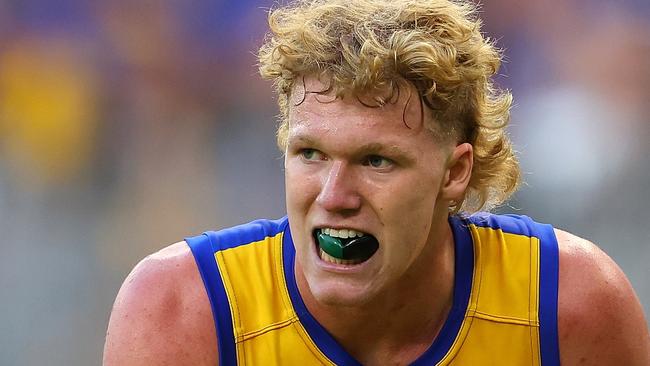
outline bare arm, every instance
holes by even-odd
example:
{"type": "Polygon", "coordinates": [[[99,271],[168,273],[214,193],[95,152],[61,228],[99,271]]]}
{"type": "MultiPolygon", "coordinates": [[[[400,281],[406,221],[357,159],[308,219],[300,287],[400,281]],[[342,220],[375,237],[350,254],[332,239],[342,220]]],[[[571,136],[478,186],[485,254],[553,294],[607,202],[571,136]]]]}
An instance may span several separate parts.
{"type": "Polygon", "coordinates": [[[556,230],[560,251],[559,310],[558,318],[561,364],[566,365],[650,365],[650,337],[641,305],[624,273],[609,257],[592,243],[560,230],[556,230]]]}
{"type": "Polygon", "coordinates": [[[182,241],[144,259],[135,267],[122,286],[115,301],[107,331],[103,363],[108,366],[113,365],[129,366],[146,365],[217,365],[217,342],[211,309],[196,265],[189,249],[182,241]]]}

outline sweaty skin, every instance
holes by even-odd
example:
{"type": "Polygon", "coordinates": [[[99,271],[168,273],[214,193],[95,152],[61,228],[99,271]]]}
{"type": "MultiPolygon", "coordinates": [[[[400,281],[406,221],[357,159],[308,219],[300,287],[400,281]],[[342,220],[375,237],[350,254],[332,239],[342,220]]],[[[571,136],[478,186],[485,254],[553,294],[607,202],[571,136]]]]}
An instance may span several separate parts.
{"type": "MultiPolygon", "coordinates": [[[[452,302],[454,265],[453,240],[447,219],[450,202],[461,197],[468,184],[472,165],[472,147],[468,144],[459,144],[439,138],[428,124],[432,117],[426,109],[423,122],[420,102],[409,103],[409,97],[414,91],[405,90],[397,102],[378,108],[369,108],[352,96],[333,99],[308,93],[301,104],[291,108],[285,159],[285,184],[287,188],[287,208],[296,254],[296,284],[308,310],[352,356],[364,365],[407,364],[413,361],[431,345],[446,318],[452,302]],[[319,253],[314,230],[351,230],[375,237],[379,244],[377,251],[368,260],[356,265],[340,264],[319,253]]],[[[325,90],[316,78],[306,77],[306,90],[325,90]]]]}
{"type": "MultiPolygon", "coordinates": [[[[472,147],[466,144],[444,148],[436,144],[426,130],[406,130],[402,122],[403,109],[387,110],[369,109],[353,102],[318,103],[308,95],[300,110],[294,111],[285,164],[287,179],[287,206],[296,252],[296,279],[302,297],[311,313],[345,349],[365,365],[405,365],[416,359],[432,344],[451,306],[454,261],[453,240],[447,220],[449,204],[464,192],[472,170],[472,147]],[[317,253],[314,229],[350,229],[377,237],[380,247],[367,261],[355,266],[341,266],[324,261],[317,253]]],[[[195,262],[187,245],[182,241],[148,257],[135,267],[119,291],[109,322],[104,352],[104,366],[218,365],[217,336],[209,301],[195,262]]],[[[650,337],[641,306],[625,276],[615,263],[592,243],[560,230],[556,230],[560,253],[558,315],[560,357],[562,365],[611,365],[650,366],[650,337]]],[[[408,109],[408,121],[416,121],[421,111],[408,109]]]]}

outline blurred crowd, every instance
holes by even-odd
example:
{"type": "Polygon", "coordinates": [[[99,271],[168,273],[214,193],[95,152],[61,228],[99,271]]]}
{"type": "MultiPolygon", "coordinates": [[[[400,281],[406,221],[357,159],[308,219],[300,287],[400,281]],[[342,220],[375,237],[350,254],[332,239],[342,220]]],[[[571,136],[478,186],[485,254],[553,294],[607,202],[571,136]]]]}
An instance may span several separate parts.
{"type": "MultiPolygon", "coordinates": [[[[277,113],[271,85],[257,77],[255,54],[266,30],[266,14],[275,1],[168,1],[132,0],[92,1],[0,0],[0,294],[0,365],[86,365],[99,363],[109,311],[120,284],[140,258],[183,237],[261,217],[278,217],[284,214],[282,159],[273,139],[277,113]]],[[[648,313],[650,309],[650,227],[646,213],[650,205],[650,35],[650,5],[647,1],[563,0],[536,1],[492,0],[481,5],[485,32],[503,48],[506,58],[497,80],[501,87],[511,89],[515,97],[511,133],[521,157],[526,185],[502,211],[527,214],[595,241],[618,262],[630,278],[648,313]]]]}

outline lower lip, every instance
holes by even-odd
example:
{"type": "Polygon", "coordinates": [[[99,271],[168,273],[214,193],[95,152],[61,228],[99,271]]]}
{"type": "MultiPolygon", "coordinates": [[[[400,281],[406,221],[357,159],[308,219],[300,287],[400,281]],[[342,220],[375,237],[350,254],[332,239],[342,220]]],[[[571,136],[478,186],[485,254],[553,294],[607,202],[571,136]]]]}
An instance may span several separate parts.
{"type": "Polygon", "coordinates": [[[339,264],[326,261],[321,258],[319,253],[320,249],[312,234],[311,236],[313,245],[312,246],[313,249],[312,252],[315,257],[318,264],[322,269],[329,272],[344,273],[355,273],[363,271],[369,264],[373,259],[377,253],[373,254],[370,258],[363,262],[358,264],[353,265],[339,264]]]}

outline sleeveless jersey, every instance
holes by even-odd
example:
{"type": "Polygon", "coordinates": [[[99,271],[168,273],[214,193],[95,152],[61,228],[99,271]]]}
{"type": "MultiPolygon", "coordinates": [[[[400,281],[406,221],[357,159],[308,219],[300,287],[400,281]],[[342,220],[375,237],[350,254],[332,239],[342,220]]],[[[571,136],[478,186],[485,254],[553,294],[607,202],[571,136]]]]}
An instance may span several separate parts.
{"type": "MultiPolygon", "coordinates": [[[[441,331],[428,349],[411,365],[559,365],[557,322],[558,246],[552,226],[537,223],[525,216],[480,213],[469,216],[453,216],[449,218],[455,242],[455,270],[453,304],[441,331]]],[[[308,311],[298,291],[294,273],[295,251],[286,217],[277,221],[259,220],[243,225],[186,239],[196,260],[211,304],[218,336],[219,363],[225,365],[360,365],[318,322],[308,311]]]]}

